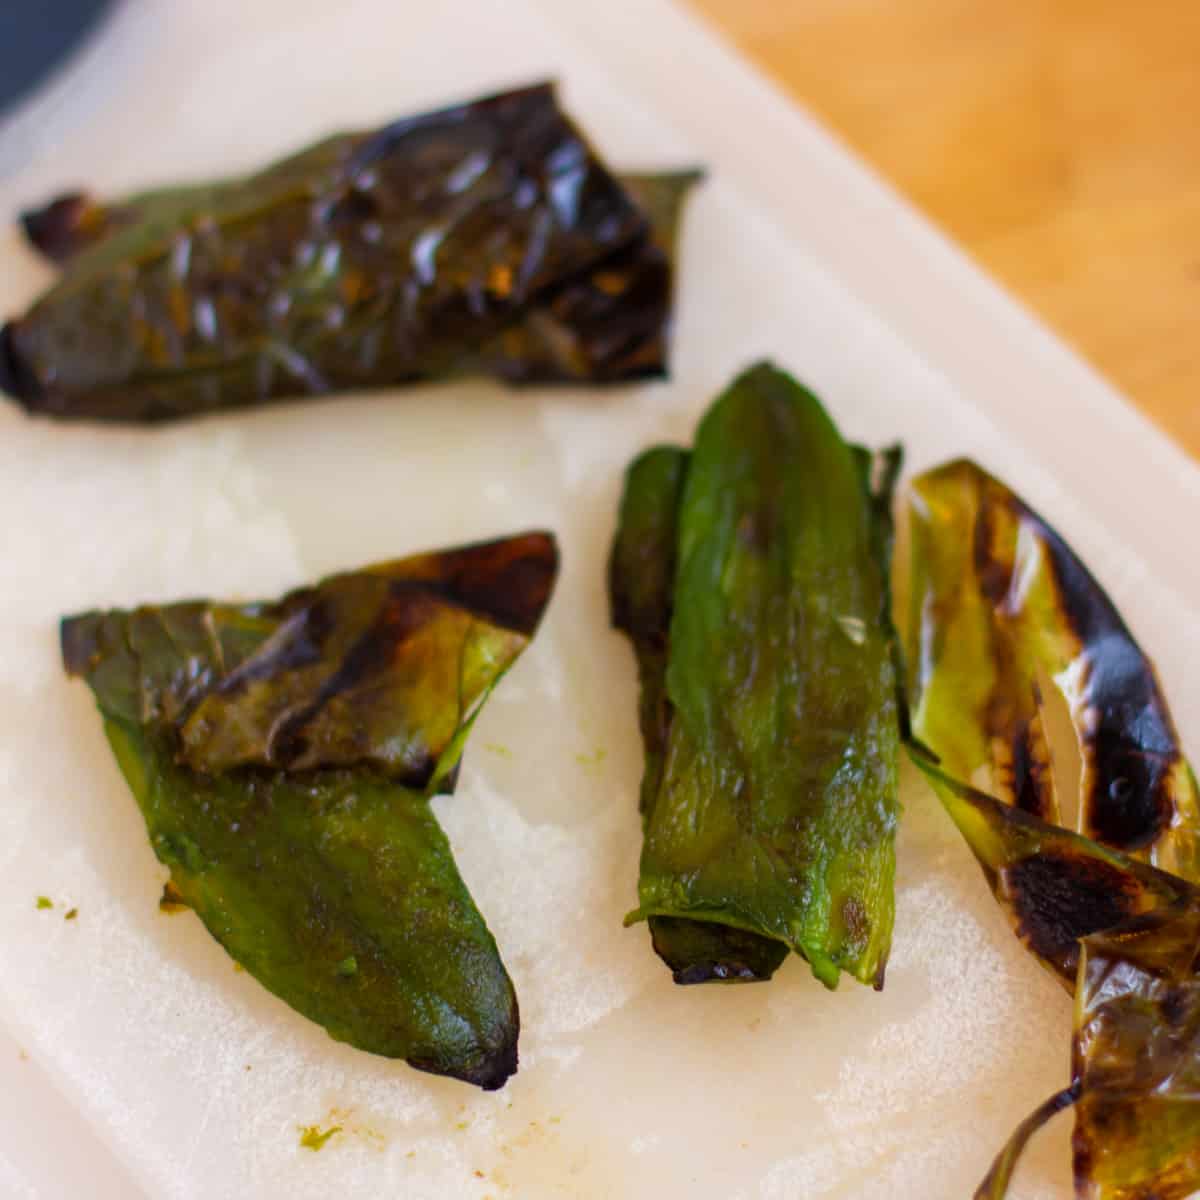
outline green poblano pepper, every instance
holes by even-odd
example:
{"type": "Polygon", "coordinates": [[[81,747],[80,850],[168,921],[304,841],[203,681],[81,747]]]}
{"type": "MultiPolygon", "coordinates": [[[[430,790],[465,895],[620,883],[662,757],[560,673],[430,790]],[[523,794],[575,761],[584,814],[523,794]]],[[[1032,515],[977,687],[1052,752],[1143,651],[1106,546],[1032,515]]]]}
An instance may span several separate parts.
{"type": "Polygon", "coordinates": [[[817,400],[787,375],[764,363],[747,371],[720,397],[703,420],[691,455],[668,447],[651,451],[631,467],[610,572],[614,620],[634,641],[642,684],[641,723],[648,761],[641,795],[645,829],[636,919],[650,919],[655,947],[681,981],[767,979],[790,947],[807,959],[818,978],[833,988],[841,970],[881,987],[892,931],[899,725],[894,641],[888,611],[889,503],[898,457],[892,453],[872,480],[869,456],[845,443],[817,400]]]}
{"type": "Polygon", "coordinates": [[[232,956],[274,993],[343,1042],[492,1089],[516,1071],[519,1022],[516,996],[491,934],[463,882],[428,800],[452,786],[467,733],[485,698],[531,638],[551,592],[558,556],[550,536],[537,533],[376,566],[333,577],[271,603],[236,606],[193,602],[122,612],[92,612],[63,620],[62,639],[66,670],[87,680],[97,699],[112,749],[142,811],[155,853],[169,868],[175,891],[232,956]]]}
{"type": "Polygon", "coordinates": [[[399,120],[379,129],[341,133],[244,177],[109,200],[75,192],[22,215],[31,245],[64,269],[60,280],[25,313],[0,329],[0,386],[33,413],[68,419],[157,422],[290,397],[399,385],[448,375],[485,374],[513,383],[610,383],[667,373],[673,294],[676,234],[682,201],[697,171],[614,177],[559,106],[552,85],[542,84],[399,120]]]}

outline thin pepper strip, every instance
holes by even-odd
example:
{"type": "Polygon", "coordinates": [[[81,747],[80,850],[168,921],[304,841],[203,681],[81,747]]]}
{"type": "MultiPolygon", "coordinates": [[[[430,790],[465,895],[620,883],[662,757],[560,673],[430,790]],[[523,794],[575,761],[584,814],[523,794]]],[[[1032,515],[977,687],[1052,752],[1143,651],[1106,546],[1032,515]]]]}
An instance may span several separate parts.
{"type": "Polygon", "coordinates": [[[516,1068],[519,1021],[516,997],[492,936],[462,881],[428,799],[453,784],[467,734],[486,697],[527,644],[547,603],[558,565],[550,535],[534,534],[406,559],[332,577],[272,603],[225,606],[202,601],[67,617],[62,624],[63,663],[93,689],[115,757],[142,811],[154,851],[170,870],[174,896],[193,909],[231,955],[275,994],[343,1042],[488,1088],[500,1087],[516,1068]]]}
{"type": "Polygon", "coordinates": [[[25,231],[37,249],[65,267],[63,277],[26,315],[0,329],[0,385],[32,411],[60,417],[151,422],[296,396],[392,385],[455,374],[485,373],[513,382],[611,382],[666,373],[672,307],[675,235],[682,201],[698,172],[615,178],[558,107],[552,86],[538,85],[393,123],[379,130],[337,135],[241,180],[149,192],[110,204],[76,192],[23,216],[25,231]]]}
{"type": "MultiPolygon", "coordinates": [[[[636,655],[639,677],[639,723],[646,757],[638,806],[647,822],[659,790],[673,710],[666,689],[670,619],[673,606],[679,507],[686,477],[688,453],[678,447],[662,446],[645,451],[629,467],[609,567],[609,591],[613,626],[629,636],[636,655]]],[[[788,954],[787,944],[730,926],[667,916],[650,916],[648,922],[654,950],[672,970],[675,983],[749,982],[769,979],[788,954]]]]}
{"type": "Polygon", "coordinates": [[[1003,1200],[1022,1148],[1038,1127],[1063,1107],[1075,1106],[1074,1158],[1077,1195],[1083,1200],[1182,1200],[1200,1187],[1200,1091],[1194,1065],[1200,1057],[1200,895],[1197,866],[1200,834],[1196,785],[1152,666],[1100,586],[1057,533],[1010,490],[972,463],[960,460],[922,475],[912,484],[912,566],[909,659],[913,719],[911,751],[964,835],[1025,945],[1075,994],[1072,1085],[1022,1124],[977,1191],[978,1200],[1003,1200]],[[1049,676],[1068,701],[1083,761],[1079,834],[1064,830],[1043,718],[1042,676],[1049,676]],[[998,799],[964,782],[986,769],[998,799]]]}
{"type": "MultiPolygon", "coordinates": [[[[842,440],[817,400],[783,373],[763,363],[738,377],[701,422],[680,497],[665,679],[669,715],[658,782],[644,790],[645,827],[637,909],[627,920],[659,918],[722,926],[779,942],[805,956],[820,980],[833,987],[841,970],[880,987],[892,930],[897,734],[896,684],[889,633],[881,621],[886,585],[877,560],[878,538],[858,456],[842,440]]],[[[658,746],[648,738],[650,779],[658,746]]],[[[623,530],[614,562],[637,553],[622,549],[623,530]]]]}

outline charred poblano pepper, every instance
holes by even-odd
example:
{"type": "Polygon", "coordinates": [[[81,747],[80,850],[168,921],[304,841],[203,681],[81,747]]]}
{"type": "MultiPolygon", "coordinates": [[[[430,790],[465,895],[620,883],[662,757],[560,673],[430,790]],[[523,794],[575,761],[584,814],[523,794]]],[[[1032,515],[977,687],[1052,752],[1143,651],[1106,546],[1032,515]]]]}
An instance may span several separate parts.
{"type": "Polygon", "coordinates": [[[452,786],[467,733],[486,696],[533,636],[558,570],[554,541],[546,534],[529,535],[406,559],[332,577],[273,603],[226,605],[202,602],[84,614],[63,620],[62,645],[66,670],[85,679],[96,696],[110,744],[143,813],[154,850],[170,870],[174,890],[238,962],[288,1004],[351,1045],[489,1088],[499,1087],[517,1069],[517,1000],[494,941],[463,882],[428,800],[452,786]]]}
{"type": "Polygon", "coordinates": [[[1021,1125],[978,1191],[979,1200],[1003,1200],[1022,1148],[1039,1126],[1066,1107],[1075,1105],[1074,1166],[1080,1200],[1183,1200],[1200,1188],[1200,1074],[1200,868],[1197,788],[1152,666],[1094,578],[1052,528],[1010,490],[970,462],[958,461],[915,479],[911,499],[912,561],[909,677],[915,756],[971,847],[1025,945],[1076,995],[1072,1082],[1021,1125]],[[1082,759],[1078,834],[1061,828],[1062,813],[1044,721],[1043,679],[1060,689],[1068,703],[1082,759]],[[990,779],[994,798],[966,784],[982,768],[990,779]]]}
{"type": "MultiPolygon", "coordinates": [[[[807,959],[818,977],[832,988],[842,970],[880,987],[892,932],[898,719],[885,567],[891,536],[879,519],[887,498],[872,495],[868,456],[845,444],[817,400],[789,377],[764,363],[746,372],[718,399],[700,426],[692,452],[663,447],[644,454],[630,469],[609,572],[614,624],[630,636],[638,657],[646,764],[641,796],[645,833],[636,919],[649,918],[655,947],[681,983],[769,978],[790,947],[807,959]]],[[[890,494],[894,456],[874,483],[890,494]]]]}
{"type": "Polygon", "coordinates": [[[63,278],[26,313],[0,330],[0,385],[32,411],[65,418],[150,422],[307,394],[390,386],[453,374],[484,373],[512,382],[611,382],[666,373],[678,215],[695,172],[615,178],[558,107],[552,88],[543,84],[393,123],[377,131],[337,135],[253,175],[212,185],[156,191],[109,203],[73,193],[23,217],[26,234],[41,252],[64,267],[63,278]]]}

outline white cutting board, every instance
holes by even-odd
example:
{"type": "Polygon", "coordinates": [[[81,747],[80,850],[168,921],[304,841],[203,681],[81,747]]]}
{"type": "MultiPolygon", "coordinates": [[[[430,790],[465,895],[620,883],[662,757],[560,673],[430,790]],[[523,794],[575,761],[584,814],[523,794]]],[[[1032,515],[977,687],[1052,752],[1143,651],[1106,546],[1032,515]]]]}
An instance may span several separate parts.
{"type": "MultiPolygon", "coordinates": [[[[0,941],[0,1196],[184,1200],[352,1198],[826,1198],[965,1198],[1019,1118],[1067,1079],[1070,1003],[1017,945],[936,801],[910,773],[905,776],[895,949],[882,995],[847,982],[830,995],[794,960],[768,986],[677,989],[650,950],[645,929],[620,927],[635,898],[640,760],[631,652],[607,627],[603,570],[623,465],[651,439],[687,438],[708,400],[745,363],[768,354],[820,391],[847,435],[873,444],[902,438],[913,469],[968,453],[1012,483],[1058,526],[1103,580],[1158,663],[1192,755],[1200,751],[1200,562],[1188,533],[1200,515],[1200,472],[820,131],[667,0],[292,1],[130,0],[117,15],[78,106],[51,111],[34,159],[0,182],[0,222],[63,186],[86,183],[103,190],[246,168],[339,126],[363,124],[549,74],[563,81],[566,100],[615,166],[705,163],[712,173],[687,216],[673,381],[612,392],[513,393],[481,383],[295,406],[154,432],[52,426],[0,411],[0,941]],[[522,1001],[521,1073],[491,1096],[335,1044],[233,967],[191,914],[164,918],[155,908],[162,877],[84,687],[61,678],[54,623],[64,611],[194,595],[266,596],[338,568],[533,525],[554,527],[563,544],[563,573],[545,627],[475,727],[457,795],[437,802],[465,876],[498,940],[522,1001]],[[299,1147],[300,1125],[343,1126],[319,1154],[299,1147]]],[[[1015,1194],[1023,1200],[1068,1198],[1066,1120],[1034,1145],[1015,1194]]],[[[8,231],[1,235],[0,313],[20,310],[50,276],[8,231]]]]}

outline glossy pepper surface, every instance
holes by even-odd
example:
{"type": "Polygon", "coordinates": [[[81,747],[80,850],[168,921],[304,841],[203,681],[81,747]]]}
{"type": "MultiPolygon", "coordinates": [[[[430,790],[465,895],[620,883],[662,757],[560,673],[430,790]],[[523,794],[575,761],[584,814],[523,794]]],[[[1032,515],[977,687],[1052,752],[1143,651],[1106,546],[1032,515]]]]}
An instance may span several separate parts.
{"type": "Polygon", "coordinates": [[[61,635],[65,668],[86,680],[95,695],[113,751],[145,819],[152,847],[171,872],[172,896],[192,908],[228,952],[270,990],[342,1042],[488,1088],[500,1087],[517,1066],[517,1000],[492,935],[468,892],[428,801],[434,792],[451,790],[468,731],[487,695],[533,636],[558,569],[551,537],[538,533],[373,566],[330,578],[271,603],[228,605],[199,601],[65,618],[61,635]]]}
{"type": "Polygon", "coordinates": [[[708,411],[690,453],[663,447],[641,457],[630,470],[610,570],[614,623],[632,636],[642,678],[641,723],[648,761],[641,792],[645,831],[636,919],[649,918],[655,946],[680,982],[768,978],[790,947],[806,958],[821,981],[834,987],[841,971],[881,987],[892,930],[899,721],[886,575],[887,531],[881,530],[871,482],[890,490],[893,466],[872,482],[866,456],[845,443],[815,397],[777,369],[762,363],[740,376],[708,411]]]}
{"type": "Polygon", "coordinates": [[[666,373],[674,272],[674,246],[680,206],[696,172],[615,178],[557,104],[552,86],[541,84],[395,122],[377,130],[336,135],[249,176],[213,184],[160,190],[110,202],[75,192],[23,216],[31,244],[64,268],[61,279],[24,314],[0,330],[0,385],[31,411],[61,418],[153,422],[290,397],[390,386],[450,375],[486,373],[511,382],[611,382],[666,373]]]}

